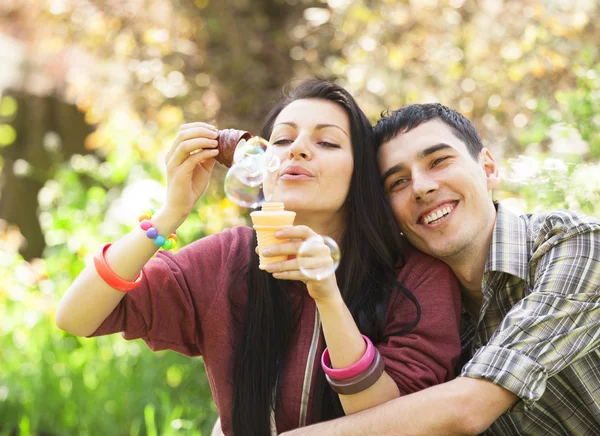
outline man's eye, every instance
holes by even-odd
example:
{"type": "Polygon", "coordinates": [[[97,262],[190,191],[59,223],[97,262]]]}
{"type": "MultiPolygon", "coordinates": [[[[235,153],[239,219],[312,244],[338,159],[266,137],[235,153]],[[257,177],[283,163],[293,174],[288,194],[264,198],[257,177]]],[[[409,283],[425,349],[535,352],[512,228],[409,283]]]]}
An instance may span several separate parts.
{"type": "Polygon", "coordinates": [[[407,181],[407,179],[398,179],[396,180],[390,184],[390,189],[392,189],[403,186],[407,181]]]}
{"type": "Polygon", "coordinates": [[[433,161],[432,163],[432,167],[437,165],[443,161],[449,158],[450,157],[446,156],[444,157],[438,158],[433,161]]]}

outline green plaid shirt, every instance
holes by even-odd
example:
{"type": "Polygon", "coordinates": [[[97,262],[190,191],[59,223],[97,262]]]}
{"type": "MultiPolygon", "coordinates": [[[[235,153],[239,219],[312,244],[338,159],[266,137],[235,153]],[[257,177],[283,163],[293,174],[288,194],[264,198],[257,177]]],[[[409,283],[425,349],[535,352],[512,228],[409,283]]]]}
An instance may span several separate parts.
{"type": "Polygon", "coordinates": [[[461,335],[464,365],[461,376],[485,378],[509,390],[522,399],[496,421],[484,434],[505,436],[516,435],[600,435],[600,220],[568,211],[555,211],[545,215],[515,215],[498,204],[496,223],[485,269],[482,286],[483,298],[478,321],[464,311],[461,335]]]}

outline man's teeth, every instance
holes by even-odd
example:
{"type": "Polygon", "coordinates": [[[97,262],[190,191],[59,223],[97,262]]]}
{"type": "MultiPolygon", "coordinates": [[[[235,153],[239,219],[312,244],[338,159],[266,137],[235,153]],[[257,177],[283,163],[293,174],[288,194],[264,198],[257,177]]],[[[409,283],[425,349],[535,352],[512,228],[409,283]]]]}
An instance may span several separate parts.
{"type": "Polygon", "coordinates": [[[425,216],[424,221],[427,225],[428,224],[446,215],[451,212],[453,208],[449,206],[444,208],[437,211],[435,211],[426,217],[425,216]]]}

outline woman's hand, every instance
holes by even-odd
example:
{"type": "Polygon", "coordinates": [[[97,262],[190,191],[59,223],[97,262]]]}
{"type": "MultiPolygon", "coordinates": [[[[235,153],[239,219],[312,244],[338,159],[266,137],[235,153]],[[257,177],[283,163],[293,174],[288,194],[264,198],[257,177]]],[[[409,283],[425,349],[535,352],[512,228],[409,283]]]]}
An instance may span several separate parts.
{"type": "MultiPolygon", "coordinates": [[[[300,247],[306,239],[318,235],[307,226],[290,226],[276,232],[275,236],[280,239],[289,239],[290,241],[272,246],[262,250],[261,254],[266,257],[286,255],[291,256],[288,260],[266,265],[266,271],[272,273],[274,278],[285,280],[299,280],[306,284],[310,296],[318,303],[339,299],[340,293],[334,273],[321,280],[312,279],[305,276],[300,270],[299,263],[297,258],[300,247]]],[[[302,257],[308,265],[302,265],[317,269],[332,267],[334,262],[329,247],[323,243],[313,243],[308,251],[304,252],[302,257]]]]}
{"type": "Polygon", "coordinates": [[[215,158],[218,154],[218,130],[210,124],[199,122],[182,124],[165,159],[167,171],[167,195],[166,206],[171,213],[184,219],[191,211],[198,200],[205,192],[209,182],[212,171],[216,162],[215,158]]]}

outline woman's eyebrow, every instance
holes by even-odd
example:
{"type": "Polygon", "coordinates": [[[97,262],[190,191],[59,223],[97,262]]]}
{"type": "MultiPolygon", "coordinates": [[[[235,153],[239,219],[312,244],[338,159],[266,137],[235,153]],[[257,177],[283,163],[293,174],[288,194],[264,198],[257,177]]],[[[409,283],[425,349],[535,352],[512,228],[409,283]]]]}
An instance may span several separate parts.
{"type": "Polygon", "coordinates": [[[349,137],[348,133],[345,130],[338,126],[334,124],[319,124],[315,126],[315,130],[318,130],[330,127],[333,127],[338,129],[342,132],[348,137],[349,137]]]}
{"type": "MultiPolygon", "coordinates": [[[[349,137],[348,133],[343,129],[337,125],[333,124],[318,124],[315,126],[315,130],[319,130],[330,127],[336,128],[338,129],[348,137],[349,137]]],[[[297,124],[293,122],[289,122],[283,121],[285,122],[280,122],[274,125],[273,128],[280,125],[287,125],[294,128],[298,128],[297,124]]]]}

